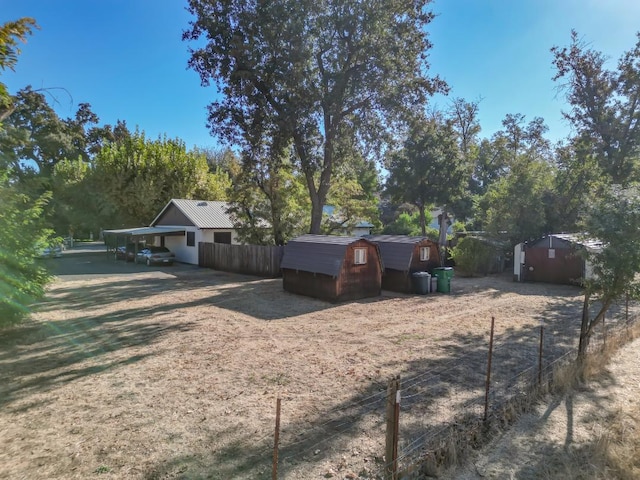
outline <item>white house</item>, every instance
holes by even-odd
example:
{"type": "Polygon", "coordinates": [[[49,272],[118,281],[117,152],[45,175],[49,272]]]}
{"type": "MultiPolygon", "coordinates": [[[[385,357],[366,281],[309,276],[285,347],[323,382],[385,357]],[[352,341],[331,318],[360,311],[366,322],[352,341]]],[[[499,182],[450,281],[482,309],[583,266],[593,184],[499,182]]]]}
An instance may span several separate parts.
{"type": "Polygon", "coordinates": [[[211,242],[231,244],[238,244],[237,235],[231,216],[227,212],[229,206],[226,202],[197,200],[171,199],[152,222],[150,227],[158,227],[184,230],[184,235],[156,236],[154,244],[165,246],[175,253],[177,261],[192,264],[198,264],[198,242],[211,242]]]}

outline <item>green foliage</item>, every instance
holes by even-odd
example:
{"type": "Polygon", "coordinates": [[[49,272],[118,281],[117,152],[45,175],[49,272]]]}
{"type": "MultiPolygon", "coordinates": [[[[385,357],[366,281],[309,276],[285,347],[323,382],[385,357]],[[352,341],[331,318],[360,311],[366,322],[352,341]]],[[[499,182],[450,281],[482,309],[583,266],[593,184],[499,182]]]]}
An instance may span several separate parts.
{"type": "Polygon", "coordinates": [[[565,89],[571,110],[564,114],[577,132],[577,136],[589,150],[600,170],[612,184],[626,185],[640,180],[640,120],[640,32],[635,46],[623,54],[617,64],[617,68],[612,70],[605,68],[607,59],[605,55],[591,48],[579,39],[577,32],[572,31],[570,47],[552,47],[552,52],[556,69],[554,79],[566,82],[560,86],[565,89]]]}
{"type": "Polygon", "coordinates": [[[176,139],[161,138],[156,140],[146,140],[144,133],[136,132],[121,141],[106,144],[95,157],[95,169],[92,173],[92,184],[98,189],[101,199],[98,203],[101,217],[110,227],[140,225],[148,225],[171,198],[225,200],[224,193],[231,182],[225,172],[210,174],[206,158],[202,155],[187,151],[183,141],[176,139]]]}
{"type": "Polygon", "coordinates": [[[428,65],[426,52],[430,49],[426,28],[434,16],[427,9],[429,0],[410,2],[390,2],[386,0],[343,0],[321,3],[309,0],[281,0],[269,2],[246,2],[242,0],[189,0],[189,11],[196,17],[183,39],[198,42],[188,65],[198,72],[204,85],[214,81],[224,96],[210,105],[209,126],[215,135],[250,152],[256,146],[270,150],[263,158],[277,159],[285,148],[292,144],[296,169],[304,175],[311,205],[310,232],[320,233],[323,207],[330,192],[335,168],[345,159],[336,153],[341,143],[367,145],[377,149],[386,138],[387,128],[400,122],[433,92],[446,90],[446,85],[439,78],[427,78],[428,65]]]}
{"type": "Polygon", "coordinates": [[[19,91],[13,99],[14,103],[14,112],[8,116],[4,124],[4,132],[0,132],[0,147],[6,164],[12,167],[14,172],[18,175],[23,175],[29,171],[39,175],[45,182],[49,180],[55,164],[65,158],[76,158],[84,153],[82,146],[78,144],[77,132],[76,128],[70,129],[69,124],[59,117],[47,102],[44,95],[28,87],[19,91]]]}
{"type": "Polygon", "coordinates": [[[73,232],[96,232],[100,229],[99,218],[96,214],[94,206],[99,201],[99,197],[96,193],[95,186],[91,184],[90,176],[92,172],[89,164],[78,157],[76,160],[63,159],[55,165],[51,181],[53,196],[51,204],[53,208],[51,221],[56,232],[62,233],[73,232]]]}
{"type": "Polygon", "coordinates": [[[254,156],[247,154],[243,157],[243,165],[231,168],[237,172],[233,179],[233,188],[229,189],[229,199],[232,205],[230,211],[234,216],[239,240],[246,243],[264,245],[282,245],[291,238],[303,232],[304,223],[308,221],[308,198],[305,194],[304,181],[285,156],[280,157],[277,164],[271,159],[265,162],[254,156]]]}
{"type": "MultiPolygon", "coordinates": [[[[385,234],[406,235],[413,236],[422,236],[422,231],[420,221],[420,214],[416,212],[412,214],[405,212],[401,212],[393,222],[386,225],[381,233],[385,234]]],[[[427,226],[426,231],[426,236],[433,240],[437,240],[438,236],[438,230],[427,226]]],[[[431,223],[432,220],[430,215],[427,211],[426,216],[426,223],[431,223]]]]}
{"type": "Polygon", "coordinates": [[[387,160],[389,175],[386,186],[387,193],[396,201],[409,203],[417,207],[420,215],[421,233],[426,236],[426,208],[430,205],[446,205],[453,202],[462,196],[467,185],[470,173],[469,166],[460,154],[457,144],[457,136],[451,125],[434,120],[425,120],[414,124],[401,150],[390,154],[387,160]]]}
{"type": "Polygon", "coordinates": [[[506,238],[513,244],[538,237],[550,231],[552,227],[561,225],[562,215],[557,209],[556,175],[557,170],[552,161],[552,155],[548,141],[543,137],[547,129],[541,118],[537,118],[525,125],[523,114],[506,115],[503,122],[504,130],[497,132],[491,140],[481,144],[479,162],[476,166],[475,178],[479,180],[476,191],[480,194],[476,197],[476,224],[496,237],[506,238]],[[483,169],[477,170],[481,164],[483,169]]]}
{"type": "Polygon", "coordinates": [[[553,171],[548,164],[538,161],[522,162],[511,170],[509,174],[492,184],[480,203],[480,208],[485,211],[484,225],[486,230],[497,237],[508,238],[512,244],[539,237],[549,229],[547,214],[550,202],[553,198],[553,185],[554,180],[553,171]]]}
{"type": "Polygon", "coordinates": [[[558,232],[574,232],[581,231],[580,218],[584,213],[584,207],[606,187],[606,175],[602,173],[594,156],[590,151],[590,147],[581,138],[575,138],[568,145],[557,148],[556,161],[557,166],[553,188],[554,196],[548,212],[549,231],[558,232]]]}
{"type": "Polygon", "coordinates": [[[455,262],[456,269],[456,273],[462,276],[472,276],[475,274],[481,274],[486,275],[490,269],[494,254],[494,250],[488,243],[477,238],[469,237],[464,237],[459,240],[456,246],[452,249],[450,253],[455,262]]]}
{"type": "MultiPolygon", "coordinates": [[[[9,21],[0,26],[0,70],[5,71],[7,68],[13,71],[20,53],[19,42],[26,42],[26,37],[31,34],[33,29],[38,27],[34,19],[29,17],[25,17],[15,21],[9,21]]],[[[13,111],[13,103],[11,98],[4,83],[0,82],[0,123],[13,111]]]]}
{"type": "Polygon", "coordinates": [[[594,278],[587,282],[587,291],[606,299],[616,299],[629,292],[640,288],[640,280],[636,275],[640,270],[640,185],[634,184],[625,188],[618,186],[611,187],[589,203],[583,226],[589,237],[600,240],[603,246],[601,252],[593,251],[589,253],[589,259],[593,267],[594,278]]]}
{"type": "Polygon", "coordinates": [[[30,304],[44,294],[44,287],[49,279],[48,271],[35,260],[36,250],[47,243],[50,232],[43,227],[43,209],[50,197],[47,193],[34,201],[27,195],[18,193],[11,183],[7,172],[0,169],[0,237],[0,328],[16,323],[28,316],[30,304]]]}
{"type": "MultiPolygon", "coordinates": [[[[45,229],[43,223],[43,209],[49,199],[50,194],[46,193],[38,196],[33,201],[31,196],[18,190],[6,161],[0,161],[0,328],[20,322],[28,315],[30,305],[44,294],[44,288],[49,279],[49,275],[44,267],[35,262],[36,249],[47,242],[50,232],[45,229]]],[[[0,25],[0,71],[8,68],[13,69],[20,51],[17,47],[19,41],[25,41],[26,37],[36,25],[34,20],[29,17],[0,25]]],[[[7,92],[5,85],[0,82],[0,122],[13,110],[13,103],[7,92]]],[[[4,125],[0,123],[0,136],[4,131],[4,125]]]]}
{"type": "Polygon", "coordinates": [[[618,186],[611,187],[598,197],[593,199],[584,218],[584,228],[591,239],[596,239],[603,243],[601,249],[592,249],[587,251],[587,257],[592,266],[594,276],[585,281],[585,306],[589,305],[590,300],[595,297],[600,300],[600,308],[596,315],[590,319],[587,307],[583,311],[579,353],[583,354],[595,327],[602,319],[613,302],[627,295],[636,298],[640,297],[640,279],[637,275],[640,271],[640,185],[634,184],[625,188],[618,186]]]}
{"type": "Polygon", "coordinates": [[[350,233],[360,221],[370,222],[376,230],[381,226],[378,207],[379,177],[375,164],[354,152],[351,152],[351,157],[348,162],[343,163],[336,174],[327,198],[328,204],[334,207],[334,211],[330,217],[325,215],[323,219],[322,232],[328,234],[344,231],[350,233]]]}

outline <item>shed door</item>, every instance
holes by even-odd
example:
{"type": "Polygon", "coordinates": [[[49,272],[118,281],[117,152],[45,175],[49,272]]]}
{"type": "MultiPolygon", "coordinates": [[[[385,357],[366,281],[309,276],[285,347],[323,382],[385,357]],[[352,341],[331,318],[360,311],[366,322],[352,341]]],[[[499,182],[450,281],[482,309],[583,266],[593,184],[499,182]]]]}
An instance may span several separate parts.
{"type": "Polygon", "coordinates": [[[580,255],[570,249],[553,249],[553,253],[550,253],[548,248],[532,248],[526,250],[526,259],[524,267],[524,278],[528,281],[532,281],[565,284],[571,284],[579,281],[583,273],[583,261],[580,255]]]}

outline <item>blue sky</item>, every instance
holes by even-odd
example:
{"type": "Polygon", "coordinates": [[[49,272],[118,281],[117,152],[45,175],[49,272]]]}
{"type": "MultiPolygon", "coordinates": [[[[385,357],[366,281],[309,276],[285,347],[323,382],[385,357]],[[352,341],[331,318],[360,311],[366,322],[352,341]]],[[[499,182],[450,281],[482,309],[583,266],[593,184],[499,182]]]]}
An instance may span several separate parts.
{"type": "MultiPolygon", "coordinates": [[[[125,120],[131,128],[138,126],[152,138],[162,134],[183,139],[188,146],[216,146],[217,142],[206,129],[206,106],[216,95],[215,87],[202,88],[197,74],[186,68],[189,45],[181,40],[181,33],[188,25],[191,16],[185,10],[186,3],[178,0],[0,0],[0,23],[31,15],[40,25],[24,47],[15,72],[4,72],[1,78],[12,93],[29,84],[36,88],[46,88],[55,98],[55,108],[61,117],[73,116],[79,102],[88,102],[103,123],[113,124],[118,119],[125,120]]],[[[564,102],[551,79],[553,72],[549,50],[553,45],[567,46],[572,27],[593,47],[606,53],[613,61],[636,43],[635,32],[640,29],[640,0],[435,0],[431,6],[438,15],[428,30],[434,46],[430,54],[431,72],[444,78],[452,88],[451,95],[472,100],[481,98],[480,117],[484,137],[501,128],[501,121],[507,113],[523,113],[529,120],[541,115],[550,127],[549,137],[556,141],[569,134],[569,127],[561,118],[564,102]]],[[[432,105],[444,110],[450,101],[447,97],[433,98],[432,105]]]]}

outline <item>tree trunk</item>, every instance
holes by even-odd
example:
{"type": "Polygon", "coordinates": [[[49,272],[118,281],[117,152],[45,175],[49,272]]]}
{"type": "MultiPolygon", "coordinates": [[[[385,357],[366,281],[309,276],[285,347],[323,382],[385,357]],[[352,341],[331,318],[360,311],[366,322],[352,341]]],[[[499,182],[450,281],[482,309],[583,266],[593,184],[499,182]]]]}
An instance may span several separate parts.
{"type": "Polygon", "coordinates": [[[314,234],[321,234],[321,228],[323,209],[325,205],[330,183],[330,175],[325,175],[325,171],[322,171],[320,184],[316,190],[315,185],[312,178],[307,177],[307,184],[309,191],[312,206],[311,211],[311,220],[309,233],[314,234]]]}
{"type": "Polygon", "coordinates": [[[317,188],[316,187],[314,176],[315,171],[313,167],[314,161],[309,156],[306,151],[303,137],[298,132],[294,132],[294,147],[299,158],[306,180],[311,202],[311,216],[309,233],[314,234],[321,234],[322,215],[331,183],[333,156],[332,138],[330,134],[327,134],[324,147],[324,152],[319,184],[317,188]]]}
{"type": "Polygon", "coordinates": [[[448,218],[446,210],[446,206],[442,207],[442,212],[439,227],[439,244],[440,252],[441,266],[444,266],[446,258],[447,231],[448,227],[448,218]]]}
{"type": "Polygon", "coordinates": [[[588,307],[589,309],[589,298],[588,294],[585,294],[585,301],[584,299],[581,327],[580,340],[578,350],[578,358],[579,362],[583,361],[586,354],[590,339],[593,333],[595,327],[604,317],[612,303],[612,298],[603,298],[601,308],[593,319],[589,321],[588,307]]]}
{"type": "Polygon", "coordinates": [[[323,205],[320,201],[318,193],[315,191],[310,192],[311,203],[312,203],[310,224],[309,233],[314,234],[319,234],[322,220],[322,213],[323,205]]]}
{"type": "Polygon", "coordinates": [[[583,305],[581,324],[579,343],[578,350],[578,363],[581,364],[584,360],[589,341],[589,338],[587,334],[588,330],[589,322],[589,300],[590,298],[588,293],[585,293],[583,305]]]}
{"type": "Polygon", "coordinates": [[[419,210],[419,218],[421,230],[422,237],[426,236],[426,224],[425,209],[425,205],[423,204],[418,206],[419,210]]]}

